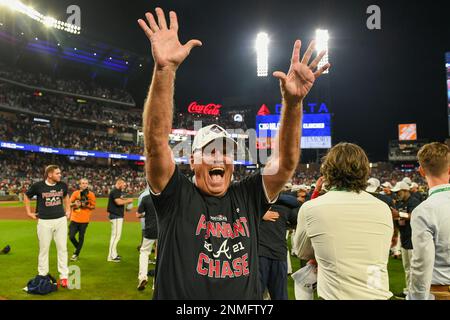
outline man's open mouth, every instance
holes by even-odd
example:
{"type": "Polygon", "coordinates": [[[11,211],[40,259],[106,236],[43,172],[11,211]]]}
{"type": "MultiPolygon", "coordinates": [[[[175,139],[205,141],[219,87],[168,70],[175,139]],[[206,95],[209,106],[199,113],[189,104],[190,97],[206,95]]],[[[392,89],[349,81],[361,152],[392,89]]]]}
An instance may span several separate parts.
{"type": "Polygon", "coordinates": [[[218,167],[216,167],[209,170],[209,174],[211,178],[218,178],[220,176],[222,179],[223,177],[225,172],[224,168],[218,167]]]}

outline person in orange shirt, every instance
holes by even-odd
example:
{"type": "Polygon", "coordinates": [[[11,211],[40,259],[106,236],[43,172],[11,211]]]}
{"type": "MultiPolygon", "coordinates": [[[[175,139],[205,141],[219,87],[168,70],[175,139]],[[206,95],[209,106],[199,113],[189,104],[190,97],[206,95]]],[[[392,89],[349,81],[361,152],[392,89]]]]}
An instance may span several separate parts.
{"type": "Polygon", "coordinates": [[[70,240],[75,247],[75,251],[70,260],[73,261],[77,261],[84,242],[85,233],[89,223],[92,210],[95,209],[96,202],[96,198],[93,192],[88,189],[89,180],[85,179],[81,179],[79,183],[79,190],[76,190],[71,196],[70,200],[72,209],[71,218],[71,222],[69,228],[69,236],[70,240]],[[78,241],[76,237],[77,232],[79,234],[78,241]]]}

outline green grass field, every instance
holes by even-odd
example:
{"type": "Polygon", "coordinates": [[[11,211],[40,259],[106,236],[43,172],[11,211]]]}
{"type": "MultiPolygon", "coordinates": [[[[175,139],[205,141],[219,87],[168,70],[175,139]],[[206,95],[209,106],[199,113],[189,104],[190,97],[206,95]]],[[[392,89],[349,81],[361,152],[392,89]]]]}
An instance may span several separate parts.
{"type": "MultiPolygon", "coordinates": [[[[13,248],[8,255],[0,255],[0,296],[9,299],[55,299],[60,300],[93,299],[97,300],[108,299],[152,299],[151,282],[143,292],[136,291],[139,253],[136,248],[140,241],[140,224],[135,222],[128,222],[124,223],[122,238],[119,244],[118,250],[123,259],[122,263],[112,263],[106,261],[109,243],[110,231],[110,222],[91,222],[86,233],[85,242],[79,261],[75,263],[69,261],[69,265],[75,264],[79,266],[81,271],[81,290],[72,290],[64,289],[45,296],[37,296],[28,294],[21,289],[26,286],[27,281],[37,274],[37,266],[38,244],[35,221],[18,221],[0,220],[0,248],[8,244],[13,248]]],[[[401,292],[404,285],[404,276],[401,261],[392,259],[389,264],[390,287],[392,292],[397,293],[401,292]]],[[[56,249],[53,242],[50,254],[50,273],[57,277],[56,249]]],[[[288,276],[289,299],[294,299],[293,279],[288,276]]],[[[294,272],[300,268],[299,259],[292,257],[292,265],[294,272]]],[[[72,244],[68,240],[69,257],[73,250],[72,244]]],[[[149,265],[149,269],[154,269],[154,265],[149,265]]]]}

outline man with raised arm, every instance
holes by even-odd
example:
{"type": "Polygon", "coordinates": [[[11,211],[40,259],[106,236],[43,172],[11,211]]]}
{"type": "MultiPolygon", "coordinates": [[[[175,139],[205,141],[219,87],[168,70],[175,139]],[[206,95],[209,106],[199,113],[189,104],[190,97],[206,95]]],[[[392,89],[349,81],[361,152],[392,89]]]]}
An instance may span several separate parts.
{"type": "Polygon", "coordinates": [[[191,40],[183,45],[179,42],[177,15],[173,12],[169,12],[170,22],[168,27],[163,9],[156,8],[157,23],[152,13],[146,13],[147,24],[142,18],[138,22],[150,41],[155,64],[152,81],[144,109],[143,121],[146,161],[146,173],[157,214],[159,230],[158,257],[154,295],[154,299],[262,299],[258,274],[258,224],[264,214],[276,200],[281,189],[291,177],[299,161],[302,103],[315,81],[329,66],[316,70],[319,63],[325,52],[321,53],[309,64],[314,48],[313,42],[300,62],[300,40],[295,42],[289,73],[275,72],[274,76],[279,79],[284,106],[278,138],[278,146],[269,160],[263,173],[257,173],[237,183],[232,183],[234,142],[223,128],[217,125],[207,126],[198,131],[193,141],[190,164],[195,176],[195,184],[186,178],[176,166],[168,142],[172,127],[175,74],[177,69],[189,54],[192,48],[203,45],[199,40],[191,40]]]}

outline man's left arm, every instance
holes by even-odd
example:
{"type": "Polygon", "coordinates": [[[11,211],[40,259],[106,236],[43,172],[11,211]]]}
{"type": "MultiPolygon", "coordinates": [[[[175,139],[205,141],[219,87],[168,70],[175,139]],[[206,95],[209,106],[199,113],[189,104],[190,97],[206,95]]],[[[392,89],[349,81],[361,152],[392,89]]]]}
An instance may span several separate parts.
{"type": "Polygon", "coordinates": [[[263,172],[263,179],[266,195],[269,201],[275,199],[287,181],[290,179],[296,168],[300,157],[300,143],[303,102],[304,99],[311,89],[316,79],[331,66],[327,64],[320,69],[316,70],[319,63],[326,52],[322,51],[310,64],[309,62],[315,47],[315,41],[311,43],[300,62],[300,55],[301,41],[297,40],[294,46],[290,68],[287,74],[279,71],[273,73],[273,76],[279,79],[281,90],[283,106],[279,132],[276,138],[272,154],[263,172]]]}
{"type": "Polygon", "coordinates": [[[430,227],[430,219],[425,216],[427,214],[419,209],[413,212],[411,222],[413,250],[410,273],[411,277],[411,286],[409,289],[409,299],[414,300],[425,300],[429,299],[430,288],[431,284],[435,257],[435,251],[433,231],[430,227]]]}

